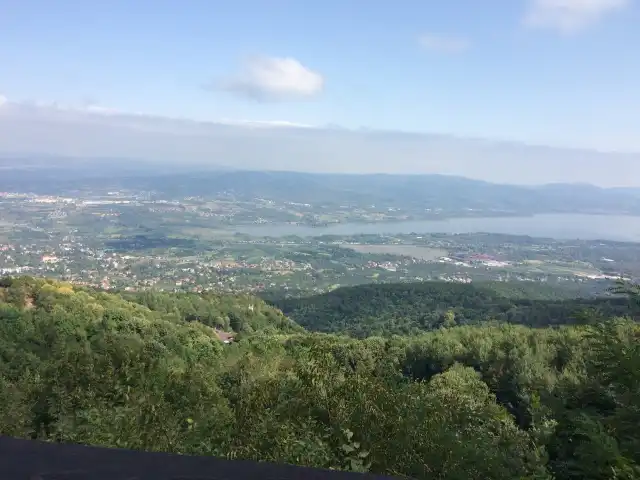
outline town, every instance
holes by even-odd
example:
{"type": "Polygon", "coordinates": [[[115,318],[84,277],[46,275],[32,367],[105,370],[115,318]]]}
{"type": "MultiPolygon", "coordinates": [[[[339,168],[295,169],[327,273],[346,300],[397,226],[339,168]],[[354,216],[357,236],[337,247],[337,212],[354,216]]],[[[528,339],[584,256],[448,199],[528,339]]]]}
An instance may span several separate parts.
{"type": "Polygon", "coordinates": [[[325,292],[339,287],[369,283],[404,282],[436,280],[463,283],[486,281],[534,283],[560,286],[573,293],[601,293],[616,279],[640,276],[640,245],[632,243],[569,241],[488,234],[447,235],[443,234],[397,234],[321,235],[320,228],[317,235],[296,234],[296,228],[287,234],[274,236],[268,224],[297,225],[290,215],[305,223],[330,218],[318,216],[311,204],[260,199],[237,200],[228,192],[222,192],[207,199],[201,197],[169,198],[149,190],[92,192],[81,190],[57,195],[45,195],[29,193],[0,193],[0,274],[47,276],[99,288],[131,290],[156,289],[169,291],[278,292],[288,295],[301,295],[325,292]],[[287,212],[283,219],[272,212],[287,212]],[[246,225],[252,225],[250,231],[242,230],[246,225]]]}

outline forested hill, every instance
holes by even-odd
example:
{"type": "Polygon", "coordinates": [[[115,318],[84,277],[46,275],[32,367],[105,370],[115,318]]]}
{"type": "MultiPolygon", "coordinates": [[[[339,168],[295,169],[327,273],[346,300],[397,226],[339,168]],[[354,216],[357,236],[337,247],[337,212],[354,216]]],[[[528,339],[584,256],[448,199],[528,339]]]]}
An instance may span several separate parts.
{"type": "Polygon", "coordinates": [[[109,293],[62,282],[26,277],[0,279],[0,306],[4,302],[4,309],[14,308],[40,317],[54,314],[59,317],[64,315],[82,322],[105,321],[142,323],[147,324],[167,322],[178,328],[187,328],[186,324],[196,321],[203,327],[240,336],[257,332],[270,333],[286,333],[303,331],[300,327],[284,316],[282,312],[256,297],[247,295],[222,295],[211,293],[199,294],[181,293],[171,294],[154,291],[135,293],[131,292],[109,293]]]}
{"type": "MultiPolygon", "coordinates": [[[[241,296],[105,293],[53,281],[26,277],[0,280],[0,434],[35,440],[293,464],[418,479],[527,480],[640,479],[640,368],[639,325],[629,319],[607,318],[594,324],[548,329],[502,324],[451,327],[450,314],[444,328],[418,335],[373,337],[365,339],[306,332],[260,300],[241,296]],[[219,339],[219,330],[229,327],[245,338],[225,346],[219,339]]],[[[395,328],[403,299],[417,313],[421,302],[431,299],[421,311],[449,311],[457,300],[463,311],[474,312],[487,292],[460,285],[423,284],[362,287],[359,301],[395,328]]],[[[490,304],[505,300],[494,292],[490,304]]]]}
{"type": "Polygon", "coordinates": [[[281,311],[267,304],[255,296],[241,294],[237,295],[206,292],[201,294],[189,293],[166,293],[154,291],[146,291],[137,293],[123,293],[119,295],[125,300],[143,305],[164,318],[171,318],[189,322],[196,321],[215,328],[226,331],[232,331],[241,335],[258,332],[265,333],[283,333],[302,332],[302,328],[283,315],[281,311]]]}
{"type": "Polygon", "coordinates": [[[346,333],[356,337],[396,334],[414,334],[444,326],[475,324],[493,320],[537,327],[577,323],[584,320],[585,315],[603,317],[632,314],[631,305],[626,297],[610,297],[587,299],[567,299],[527,298],[520,289],[506,287],[500,284],[462,284],[439,282],[417,283],[374,284],[340,288],[328,293],[309,297],[275,300],[271,302],[297,323],[309,330],[336,333],[346,333]]]}

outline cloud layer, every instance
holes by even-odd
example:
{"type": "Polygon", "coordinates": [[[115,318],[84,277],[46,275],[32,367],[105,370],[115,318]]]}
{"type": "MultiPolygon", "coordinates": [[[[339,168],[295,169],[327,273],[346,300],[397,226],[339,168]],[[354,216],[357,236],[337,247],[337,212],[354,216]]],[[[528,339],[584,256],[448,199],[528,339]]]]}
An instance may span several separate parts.
{"type": "Polygon", "coordinates": [[[600,21],[604,16],[623,9],[630,4],[630,0],[530,0],[529,9],[525,18],[525,24],[535,28],[552,29],[567,34],[576,33],[600,21]]]}
{"type": "Polygon", "coordinates": [[[270,57],[254,57],[246,62],[242,71],[228,79],[218,82],[213,86],[232,93],[263,101],[284,100],[310,98],[316,96],[322,92],[324,85],[324,79],[321,74],[308,68],[295,59],[288,57],[284,58],[270,57]]]}
{"type": "Polygon", "coordinates": [[[457,37],[453,37],[431,34],[422,34],[418,40],[420,45],[426,50],[441,53],[451,54],[460,53],[466,50],[470,47],[470,42],[466,39],[457,37]]]}
{"type": "Polygon", "coordinates": [[[640,155],[624,154],[606,154],[589,151],[526,146],[521,144],[459,138],[445,135],[418,134],[384,131],[305,127],[279,122],[201,122],[143,115],[135,115],[104,110],[16,103],[10,101],[0,106],[0,152],[20,152],[82,157],[138,158],[165,164],[171,163],[183,166],[214,165],[246,169],[357,173],[436,173],[457,175],[497,182],[528,184],[555,182],[587,182],[605,186],[638,184],[640,177],[640,155]]]}

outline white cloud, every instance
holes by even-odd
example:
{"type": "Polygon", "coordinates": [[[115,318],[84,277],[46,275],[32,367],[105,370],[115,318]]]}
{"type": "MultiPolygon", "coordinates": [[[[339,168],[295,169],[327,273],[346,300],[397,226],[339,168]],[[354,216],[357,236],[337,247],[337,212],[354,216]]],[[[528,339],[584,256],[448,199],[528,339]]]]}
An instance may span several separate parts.
{"type": "Polygon", "coordinates": [[[1,107],[8,102],[6,101],[8,101],[6,97],[0,94],[0,107],[1,107]]]}
{"type": "Polygon", "coordinates": [[[315,128],[315,126],[313,125],[287,121],[271,120],[241,120],[225,119],[221,119],[218,123],[224,124],[260,128],[280,127],[295,128],[315,128]]]}
{"type": "Polygon", "coordinates": [[[87,104],[84,108],[86,111],[91,112],[98,114],[102,114],[107,115],[125,113],[120,110],[108,107],[106,107],[94,104],[87,104]]]}
{"type": "Polygon", "coordinates": [[[608,14],[621,10],[630,4],[630,0],[529,0],[530,5],[525,17],[525,23],[530,27],[556,30],[566,34],[576,33],[596,23],[608,14]]]}
{"type": "Polygon", "coordinates": [[[243,70],[238,75],[218,83],[216,87],[230,92],[260,100],[276,100],[297,99],[314,97],[322,92],[324,85],[324,79],[321,74],[305,66],[294,58],[260,57],[255,57],[246,62],[243,70]]]}
{"type": "Polygon", "coordinates": [[[452,37],[430,34],[424,34],[419,37],[418,41],[424,49],[435,52],[451,54],[460,53],[466,50],[470,47],[470,43],[467,39],[456,37],[452,37]]]}

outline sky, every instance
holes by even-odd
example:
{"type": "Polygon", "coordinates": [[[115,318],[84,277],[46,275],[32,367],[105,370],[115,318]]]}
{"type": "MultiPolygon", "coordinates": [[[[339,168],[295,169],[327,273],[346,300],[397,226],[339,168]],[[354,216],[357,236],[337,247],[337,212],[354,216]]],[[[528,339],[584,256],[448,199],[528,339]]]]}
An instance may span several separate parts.
{"type": "Polygon", "coordinates": [[[488,180],[521,183],[556,181],[577,181],[608,185],[640,185],[640,9],[640,0],[396,0],[235,0],[229,3],[206,0],[111,0],[102,3],[83,0],[0,0],[0,151],[30,151],[74,155],[113,155],[186,162],[208,162],[237,167],[360,172],[378,171],[455,173],[488,180]]]}

